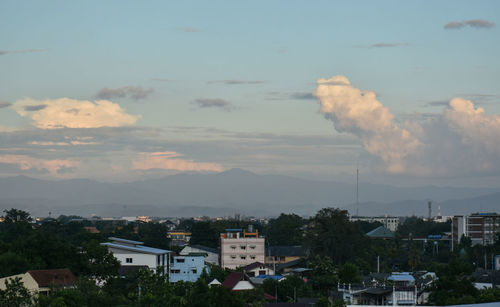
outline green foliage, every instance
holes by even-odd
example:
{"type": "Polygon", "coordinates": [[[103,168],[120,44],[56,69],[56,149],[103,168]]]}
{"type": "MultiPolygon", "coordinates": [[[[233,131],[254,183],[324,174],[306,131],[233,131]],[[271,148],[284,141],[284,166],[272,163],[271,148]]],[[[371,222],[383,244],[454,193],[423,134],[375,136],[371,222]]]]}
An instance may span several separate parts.
{"type": "Polygon", "coordinates": [[[270,245],[275,245],[292,246],[297,245],[301,245],[303,238],[303,233],[302,228],[305,224],[305,220],[299,216],[295,214],[286,214],[282,213],[278,218],[270,220],[268,225],[264,229],[264,233],[270,245]]]}
{"type": "Polygon", "coordinates": [[[342,264],[350,260],[363,254],[364,250],[369,243],[363,232],[353,223],[349,222],[347,211],[333,208],[326,208],[319,211],[311,221],[308,227],[305,244],[310,248],[310,253],[314,255],[323,256],[327,256],[331,258],[335,264],[342,264]]]}
{"type": "Polygon", "coordinates": [[[4,210],[5,216],[4,214],[5,221],[6,223],[10,223],[21,222],[28,223],[32,221],[32,218],[31,218],[29,213],[25,211],[12,208],[13,209],[8,210],[4,210]]]}
{"type": "Polygon", "coordinates": [[[468,276],[472,273],[472,265],[459,259],[455,259],[445,265],[439,266],[436,272],[438,278],[435,283],[429,298],[431,302],[437,305],[444,305],[459,304],[474,303],[476,297],[478,297],[480,292],[474,286],[473,279],[468,276]]]}
{"type": "Polygon", "coordinates": [[[340,282],[345,283],[361,283],[361,275],[358,267],[355,265],[351,263],[345,263],[344,265],[340,266],[338,273],[339,279],[340,282]]]}
{"type": "Polygon", "coordinates": [[[443,223],[439,223],[437,222],[424,220],[420,218],[415,217],[411,217],[406,219],[404,223],[400,225],[397,231],[399,235],[405,238],[411,237],[415,238],[420,237],[426,237],[429,235],[436,235],[443,234],[450,231],[451,227],[451,221],[443,223]]]}

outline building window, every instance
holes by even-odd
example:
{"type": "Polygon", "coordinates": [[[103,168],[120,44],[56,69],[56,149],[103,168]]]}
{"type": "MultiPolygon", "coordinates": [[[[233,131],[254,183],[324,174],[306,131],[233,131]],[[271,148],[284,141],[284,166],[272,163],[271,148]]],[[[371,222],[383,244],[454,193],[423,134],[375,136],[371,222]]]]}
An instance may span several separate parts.
{"type": "Polygon", "coordinates": [[[197,269],[192,269],[192,273],[195,274],[197,274],[197,269]]]}
{"type": "Polygon", "coordinates": [[[254,255],[250,255],[251,260],[252,259],[255,259],[257,257],[254,255]]]}
{"type": "Polygon", "coordinates": [[[240,255],[241,260],[242,259],[246,259],[246,255],[240,255]]]}
{"type": "Polygon", "coordinates": [[[243,251],[244,250],[246,249],[246,245],[240,245],[240,247],[243,251]]]}
{"type": "Polygon", "coordinates": [[[133,259],[131,258],[126,258],[126,263],[133,263],[133,259]]]}
{"type": "Polygon", "coordinates": [[[180,263],[184,263],[185,261],[185,259],[183,258],[178,258],[177,257],[176,262],[180,263]]]}
{"type": "Polygon", "coordinates": [[[231,245],[231,247],[230,245],[231,249],[236,249],[236,245],[231,245]]]}
{"type": "Polygon", "coordinates": [[[236,255],[231,255],[231,258],[234,259],[236,258],[236,255]]]}
{"type": "Polygon", "coordinates": [[[251,250],[252,249],[255,249],[257,247],[254,245],[250,245],[251,250]]]}
{"type": "Polygon", "coordinates": [[[172,269],[171,272],[173,274],[180,274],[180,269],[172,269]]]}

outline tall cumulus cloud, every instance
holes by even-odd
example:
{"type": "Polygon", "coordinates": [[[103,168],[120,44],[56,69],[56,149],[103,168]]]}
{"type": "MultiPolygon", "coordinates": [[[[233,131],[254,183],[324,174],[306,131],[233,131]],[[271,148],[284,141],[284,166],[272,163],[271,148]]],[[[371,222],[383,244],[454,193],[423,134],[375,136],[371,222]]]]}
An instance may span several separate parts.
{"type": "Polygon", "coordinates": [[[420,175],[437,175],[444,176],[471,173],[491,174],[500,172],[500,117],[496,114],[487,115],[482,107],[475,107],[472,101],[456,97],[450,101],[441,114],[419,121],[409,121],[398,125],[393,114],[377,98],[374,92],[354,88],[345,76],[335,76],[329,79],[318,79],[316,93],[320,106],[320,111],[328,119],[332,121],[337,131],[354,134],[360,138],[364,149],[373,156],[379,158],[380,164],[388,173],[420,175]]]}

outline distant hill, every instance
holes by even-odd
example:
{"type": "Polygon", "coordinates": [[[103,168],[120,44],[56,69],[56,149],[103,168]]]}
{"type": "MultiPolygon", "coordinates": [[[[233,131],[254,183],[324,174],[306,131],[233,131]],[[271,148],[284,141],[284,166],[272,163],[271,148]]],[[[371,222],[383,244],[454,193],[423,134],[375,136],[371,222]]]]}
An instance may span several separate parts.
{"type": "MultiPolygon", "coordinates": [[[[239,169],[232,169],[225,172],[208,174],[184,173],[153,180],[148,180],[125,183],[107,183],[84,179],[61,180],[57,181],[41,180],[23,176],[0,178],[0,209],[15,207],[29,211],[34,215],[47,215],[49,211],[54,215],[65,214],[116,216],[145,215],[168,216],[192,216],[207,215],[214,216],[233,215],[237,213],[260,216],[276,215],[282,212],[312,215],[318,210],[325,207],[343,207],[355,212],[354,203],[356,189],[355,185],[338,182],[314,181],[279,175],[260,175],[239,169]]],[[[440,187],[431,186],[407,188],[365,183],[360,183],[360,214],[369,215],[391,214],[396,215],[427,215],[427,198],[440,204],[443,215],[466,213],[473,211],[500,211],[500,189],[440,187]]],[[[433,213],[437,213],[436,205],[433,213]]]]}

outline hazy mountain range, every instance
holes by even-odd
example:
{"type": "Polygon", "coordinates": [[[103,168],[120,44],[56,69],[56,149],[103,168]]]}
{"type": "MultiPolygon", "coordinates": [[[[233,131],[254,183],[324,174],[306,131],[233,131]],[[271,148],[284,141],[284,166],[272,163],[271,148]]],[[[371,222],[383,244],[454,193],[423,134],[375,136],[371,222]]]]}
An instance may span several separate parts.
{"type": "MultiPolygon", "coordinates": [[[[277,175],[259,175],[239,169],[232,169],[225,172],[213,174],[186,173],[169,176],[161,179],[139,181],[127,183],[107,183],[84,179],[76,179],[55,181],[41,180],[23,176],[0,178],[0,209],[7,209],[13,207],[26,210],[36,216],[46,216],[50,211],[54,217],[63,214],[76,214],[86,216],[93,214],[104,216],[133,216],[140,215],[163,216],[223,216],[238,213],[246,215],[267,216],[277,215],[281,212],[305,215],[314,215],[317,210],[326,207],[336,207],[345,208],[355,213],[356,185],[338,182],[315,181],[277,175]]],[[[427,200],[433,200],[433,214],[437,215],[437,206],[439,203],[443,215],[464,214],[473,212],[500,211],[500,189],[484,188],[463,188],[430,186],[405,188],[376,184],[360,183],[359,192],[360,198],[359,211],[360,215],[427,215],[427,200]]]]}

